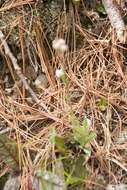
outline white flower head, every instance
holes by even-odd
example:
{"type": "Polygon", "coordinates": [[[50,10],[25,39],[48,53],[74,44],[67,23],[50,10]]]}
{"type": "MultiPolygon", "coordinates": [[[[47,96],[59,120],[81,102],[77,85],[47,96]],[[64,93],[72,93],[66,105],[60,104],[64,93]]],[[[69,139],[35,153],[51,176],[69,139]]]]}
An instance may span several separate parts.
{"type": "Polygon", "coordinates": [[[55,73],[57,78],[60,78],[65,75],[65,74],[62,68],[60,69],[56,69],[56,72],[55,73]]]}
{"type": "Polygon", "coordinates": [[[65,44],[63,44],[61,45],[59,50],[62,52],[66,52],[68,50],[68,46],[65,44]]]}
{"type": "Polygon", "coordinates": [[[64,39],[60,38],[61,39],[55,39],[52,43],[52,47],[56,50],[63,52],[67,51],[68,49],[68,47],[64,39]]]}

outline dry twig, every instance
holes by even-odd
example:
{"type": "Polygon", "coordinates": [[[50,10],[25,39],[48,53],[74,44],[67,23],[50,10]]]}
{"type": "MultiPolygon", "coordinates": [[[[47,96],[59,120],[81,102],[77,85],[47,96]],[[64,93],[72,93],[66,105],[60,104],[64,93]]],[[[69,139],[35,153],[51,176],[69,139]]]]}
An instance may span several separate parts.
{"type": "MultiPolygon", "coordinates": [[[[40,103],[40,101],[33,90],[32,89],[29,85],[25,77],[21,71],[21,69],[18,64],[17,61],[16,57],[13,55],[5,39],[4,40],[4,35],[2,31],[0,31],[0,39],[4,48],[5,53],[10,59],[16,72],[23,84],[26,90],[28,90],[33,100],[38,104],[40,103]]],[[[47,107],[41,102],[40,106],[41,105],[47,112],[47,107]]]]}
{"type": "Polygon", "coordinates": [[[122,18],[121,13],[117,4],[116,0],[103,0],[103,5],[104,3],[105,8],[110,20],[112,26],[116,31],[117,36],[119,40],[121,43],[125,43],[126,41],[126,28],[124,22],[122,18]]]}

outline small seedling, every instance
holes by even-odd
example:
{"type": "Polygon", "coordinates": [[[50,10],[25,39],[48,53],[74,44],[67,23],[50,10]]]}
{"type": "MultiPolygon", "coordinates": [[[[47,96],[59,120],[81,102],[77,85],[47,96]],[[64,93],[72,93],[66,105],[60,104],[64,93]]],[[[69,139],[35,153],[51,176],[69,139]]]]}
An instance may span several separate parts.
{"type": "Polygon", "coordinates": [[[97,105],[100,110],[101,111],[105,111],[107,107],[107,103],[105,99],[104,98],[100,98],[97,103],[97,105]]]}
{"type": "Polygon", "coordinates": [[[64,143],[65,140],[64,137],[62,137],[58,135],[57,134],[55,128],[54,128],[50,130],[50,139],[51,143],[55,145],[57,149],[60,153],[64,153],[68,150],[67,149],[65,145],[65,141],[64,143]]]}
{"type": "Polygon", "coordinates": [[[71,114],[70,117],[70,121],[72,129],[74,139],[78,144],[79,142],[79,144],[82,149],[86,148],[84,147],[92,141],[90,140],[93,140],[96,136],[95,132],[91,131],[89,125],[88,119],[86,117],[83,121],[82,125],[80,125],[80,123],[77,117],[73,114],[71,114]]]}
{"type": "Polygon", "coordinates": [[[101,14],[106,15],[107,13],[104,6],[102,5],[104,4],[98,4],[96,7],[96,11],[101,14]]]}

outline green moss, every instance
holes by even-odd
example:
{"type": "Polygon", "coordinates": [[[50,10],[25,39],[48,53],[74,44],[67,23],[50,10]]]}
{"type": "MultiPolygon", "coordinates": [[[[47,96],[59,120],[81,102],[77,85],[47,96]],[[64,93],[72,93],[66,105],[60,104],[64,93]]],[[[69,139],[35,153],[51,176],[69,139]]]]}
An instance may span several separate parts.
{"type": "Polygon", "coordinates": [[[8,180],[9,174],[8,173],[6,174],[0,178],[0,190],[3,190],[3,188],[7,180],[8,180]]]}

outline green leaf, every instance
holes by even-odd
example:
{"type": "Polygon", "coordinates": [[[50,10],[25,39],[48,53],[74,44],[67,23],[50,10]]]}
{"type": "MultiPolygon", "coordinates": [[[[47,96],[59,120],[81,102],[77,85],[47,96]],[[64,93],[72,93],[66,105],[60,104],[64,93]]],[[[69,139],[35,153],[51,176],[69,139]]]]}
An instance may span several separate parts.
{"type": "Polygon", "coordinates": [[[83,122],[83,126],[80,126],[80,122],[79,121],[74,114],[71,114],[70,116],[70,120],[72,128],[73,136],[76,142],[77,141],[81,146],[82,147],[83,147],[92,140],[96,137],[96,134],[95,133],[90,131],[89,127],[88,120],[86,117],[83,122]]]}
{"type": "Polygon", "coordinates": [[[83,150],[86,155],[90,156],[91,154],[91,150],[87,148],[84,148],[83,150]]]}
{"type": "Polygon", "coordinates": [[[100,98],[98,102],[97,103],[98,108],[102,111],[105,111],[107,107],[107,103],[105,99],[104,98],[100,98]]]}
{"type": "Polygon", "coordinates": [[[63,83],[66,84],[67,82],[67,78],[65,74],[63,74],[60,78],[63,83]]]}
{"type": "Polygon", "coordinates": [[[88,135],[88,131],[86,130],[82,127],[76,127],[72,129],[73,131],[73,133],[75,141],[76,141],[82,146],[84,146],[86,143],[86,138],[88,135]]]}
{"type": "Polygon", "coordinates": [[[102,14],[105,15],[107,14],[105,9],[103,5],[104,4],[99,4],[96,6],[96,10],[97,12],[102,14]]]}
{"type": "Polygon", "coordinates": [[[64,138],[59,136],[56,136],[55,139],[55,143],[56,147],[58,150],[59,151],[65,153],[66,151],[66,147],[64,142],[64,138]]]}
{"type": "Polygon", "coordinates": [[[66,173],[67,181],[65,182],[69,185],[74,185],[75,183],[75,185],[79,184],[83,182],[83,179],[77,177],[73,177],[70,175],[66,173]]]}
{"type": "Polygon", "coordinates": [[[10,139],[5,135],[0,135],[0,160],[1,160],[8,166],[15,171],[19,170],[19,158],[17,142],[14,140],[10,139]]]}
{"type": "Polygon", "coordinates": [[[7,172],[6,174],[0,177],[0,188],[3,189],[5,184],[7,181],[9,177],[9,174],[7,172]]]}
{"type": "Polygon", "coordinates": [[[89,126],[88,119],[86,118],[84,118],[83,123],[83,127],[85,128],[89,128],[89,126]]]}
{"type": "Polygon", "coordinates": [[[57,133],[56,132],[55,128],[51,128],[50,131],[50,142],[53,144],[55,144],[55,138],[57,133]]]}
{"type": "Polygon", "coordinates": [[[84,165],[85,157],[82,155],[79,156],[72,159],[73,158],[71,158],[64,160],[65,175],[67,179],[66,180],[67,185],[74,185],[78,186],[77,185],[81,187],[84,181],[88,175],[88,172],[85,166],[84,165]]]}
{"type": "Polygon", "coordinates": [[[92,131],[90,131],[88,135],[85,139],[85,144],[89,143],[91,141],[96,138],[96,133],[92,131]]]}
{"type": "Polygon", "coordinates": [[[80,127],[80,123],[76,116],[72,113],[70,113],[69,116],[69,121],[73,127],[80,127]]]}
{"type": "Polygon", "coordinates": [[[55,128],[52,128],[50,131],[50,139],[51,143],[55,145],[59,152],[64,153],[66,152],[66,147],[64,141],[65,141],[64,137],[58,136],[56,132],[55,128]]]}

